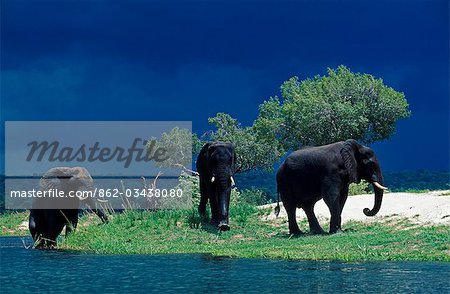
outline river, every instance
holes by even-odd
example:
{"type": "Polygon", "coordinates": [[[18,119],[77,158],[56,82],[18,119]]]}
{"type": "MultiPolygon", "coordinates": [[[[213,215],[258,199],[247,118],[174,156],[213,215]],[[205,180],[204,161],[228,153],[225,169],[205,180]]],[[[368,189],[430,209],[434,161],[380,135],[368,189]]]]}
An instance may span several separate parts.
{"type": "MultiPolygon", "coordinates": [[[[186,254],[154,255],[100,255],[50,250],[39,250],[25,249],[21,237],[0,237],[1,260],[0,293],[112,293],[187,292],[212,292],[233,293],[237,292],[280,293],[290,292],[341,293],[450,293],[450,263],[430,262],[366,262],[350,263],[330,261],[295,261],[215,257],[205,254],[190,255],[186,254]]],[[[25,243],[31,243],[30,237],[25,237],[25,243]]]]}

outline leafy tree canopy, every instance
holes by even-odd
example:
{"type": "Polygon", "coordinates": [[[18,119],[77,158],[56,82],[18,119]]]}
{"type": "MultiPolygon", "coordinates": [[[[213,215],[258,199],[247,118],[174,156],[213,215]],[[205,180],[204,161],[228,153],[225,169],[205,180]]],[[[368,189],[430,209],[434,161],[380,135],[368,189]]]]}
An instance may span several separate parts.
{"type": "Polygon", "coordinates": [[[155,162],[155,165],[162,167],[175,167],[180,168],[186,171],[190,170],[193,157],[193,154],[198,153],[202,145],[200,141],[195,134],[192,134],[191,130],[177,127],[174,127],[171,131],[162,133],[160,138],[150,138],[147,143],[146,148],[165,148],[168,158],[161,162],[155,162]]]}
{"type": "Polygon", "coordinates": [[[378,79],[369,74],[352,73],[347,67],[342,65],[335,69],[328,69],[328,76],[316,76],[312,79],[299,81],[298,77],[292,77],[281,85],[281,99],[275,96],[259,106],[259,114],[253,127],[260,135],[268,140],[279,139],[284,149],[296,149],[302,145],[321,145],[352,138],[368,144],[391,137],[394,133],[397,120],[408,117],[410,113],[404,94],[384,85],[382,79],[378,79]]]}
{"type": "Polygon", "coordinates": [[[234,144],[237,158],[237,171],[238,173],[256,169],[272,169],[274,163],[282,155],[278,147],[279,146],[279,142],[270,138],[262,137],[251,127],[242,127],[236,119],[225,113],[219,113],[214,117],[208,119],[209,123],[215,126],[217,130],[210,133],[211,139],[217,141],[230,142],[234,144]]]}

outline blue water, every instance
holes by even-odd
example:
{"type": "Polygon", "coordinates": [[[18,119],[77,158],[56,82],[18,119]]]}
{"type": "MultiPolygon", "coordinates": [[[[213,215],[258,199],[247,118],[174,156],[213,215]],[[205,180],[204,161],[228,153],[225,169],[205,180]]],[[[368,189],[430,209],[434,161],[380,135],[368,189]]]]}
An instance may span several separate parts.
{"type": "MultiPolygon", "coordinates": [[[[20,237],[0,237],[1,261],[0,293],[138,293],[161,292],[214,292],[231,293],[235,292],[282,293],[290,292],[341,293],[450,293],[450,263],[428,262],[371,262],[357,263],[244,259],[220,258],[202,255],[98,255],[56,251],[25,250],[20,237]]],[[[32,241],[27,237],[25,241],[28,245],[32,241]]]]}

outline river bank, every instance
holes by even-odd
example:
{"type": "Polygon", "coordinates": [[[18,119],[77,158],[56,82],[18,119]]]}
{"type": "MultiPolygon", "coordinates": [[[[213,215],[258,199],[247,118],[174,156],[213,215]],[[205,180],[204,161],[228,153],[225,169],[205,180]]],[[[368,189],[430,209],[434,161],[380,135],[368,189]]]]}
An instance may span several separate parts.
{"type": "MultiPolygon", "coordinates": [[[[450,226],[447,222],[446,205],[450,204],[450,198],[445,191],[433,194],[404,195],[395,193],[387,194],[380,215],[375,218],[364,217],[361,209],[372,206],[373,196],[350,196],[343,215],[345,233],[318,236],[308,235],[293,237],[289,235],[285,216],[273,217],[273,205],[258,207],[242,204],[230,208],[231,231],[219,232],[212,226],[200,224],[195,210],[139,211],[127,211],[112,216],[109,225],[99,225],[100,221],[92,213],[82,217],[77,231],[66,239],[61,237],[59,241],[61,249],[104,254],[155,254],[178,253],[209,253],[213,255],[234,257],[318,260],[363,261],[401,260],[430,261],[450,261],[450,226]],[[408,209],[392,206],[398,200],[402,203],[408,203],[408,209]],[[355,214],[365,219],[350,218],[354,209],[355,214]],[[438,201],[437,208],[430,204],[438,201]],[[439,220],[436,222],[425,221],[431,219],[439,220]]],[[[27,235],[27,212],[2,215],[0,219],[1,235],[27,235]]],[[[328,220],[324,210],[322,214],[319,202],[316,210],[323,228],[327,230],[328,220]]],[[[304,231],[308,230],[307,221],[299,214],[299,225],[304,231]]]]}

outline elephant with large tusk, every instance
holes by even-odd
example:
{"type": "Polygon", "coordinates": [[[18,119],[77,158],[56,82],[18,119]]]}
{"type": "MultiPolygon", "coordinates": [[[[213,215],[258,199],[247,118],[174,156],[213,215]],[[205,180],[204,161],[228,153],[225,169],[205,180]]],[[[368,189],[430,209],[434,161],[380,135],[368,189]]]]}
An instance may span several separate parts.
{"type": "Polygon", "coordinates": [[[201,197],[198,210],[203,220],[206,218],[206,206],[209,199],[211,210],[211,223],[218,226],[220,230],[230,230],[228,216],[231,190],[235,183],[233,177],[236,166],[236,155],[234,150],[234,146],[230,143],[216,142],[212,142],[205,145],[201,150],[197,159],[197,170],[200,176],[200,191],[201,197]]]}
{"type": "Polygon", "coordinates": [[[316,234],[324,233],[314,213],[314,206],[317,201],[323,198],[331,213],[330,228],[329,233],[335,233],[341,229],[341,214],[348,196],[349,183],[358,183],[363,179],[373,184],[375,195],[374,208],[366,208],[362,211],[368,216],[374,216],[380,211],[384,191],[389,189],[385,187],[379,162],[373,150],[360,144],[351,138],[350,140],[317,147],[305,147],[290,154],[280,167],[277,174],[278,205],[275,212],[279,214],[279,197],[282,201],[288,216],[290,234],[302,234],[296,221],[296,207],[302,208],[307,216],[311,233],[316,234]]]}

